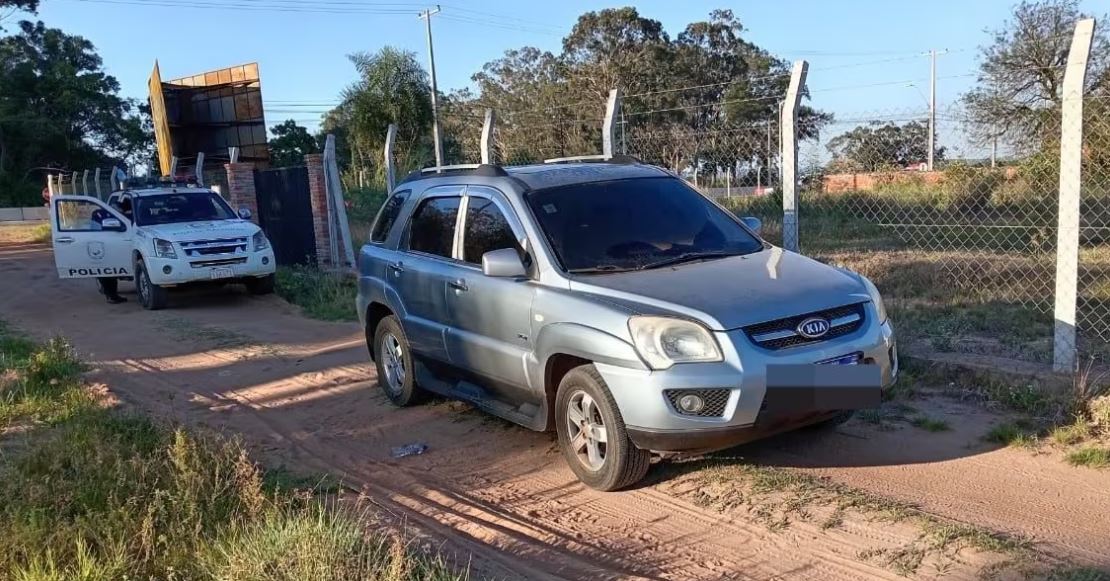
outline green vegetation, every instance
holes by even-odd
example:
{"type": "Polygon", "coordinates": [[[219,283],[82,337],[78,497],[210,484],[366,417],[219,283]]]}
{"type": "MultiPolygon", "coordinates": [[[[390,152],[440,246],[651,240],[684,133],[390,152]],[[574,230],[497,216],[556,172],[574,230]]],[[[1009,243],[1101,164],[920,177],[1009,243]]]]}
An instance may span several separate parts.
{"type": "Polygon", "coordinates": [[[354,321],[358,319],[355,304],[357,289],[355,280],[345,274],[325,272],[314,268],[302,266],[280,267],[277,272],[276,283],[276,291],[279,296],[301,308],[305,315],[314,318],[329,321],[354,321]]]}
{"type": "Polygon", "coordinates": [[[1034,447],[1038,442],[1036,433],[1031,424],[1025,421],[1019,420],[1017,421],[1007,422],[1001,423],[993,427],[983,438],[987,442],[999,444],[1006,446],[1023,447],[1034,447]]]}
{"type": "Polygon", "coordinates": [[[930,432],[938,432],[949,431],[951,428],[947,421],[923,416],[918,416],[911,419],[911,425],[930,432]]]}
{"type": "Polygon", "coordinates": [[[391,535],[368,534],[363,527],[360,513],[321,493],[337,489],[324,478],[314,479],[321,487],[293,490],[302,483],[282,471],[269,478],[248,456],[241,444],[218,436],[165,426],[146,418],[108,408],[101,397],[81,383],[82,366],[65,340],[56,339],[39,346],[0,326],[0,578],[26,581],[148,579],[201,580],[251,579],[266,580],[459,579],[441,560],[421,555],[391,535]]]}
{"type": "Polygon", "coordinates": [[[1110,447],[1104,447],[1088,446],[1069,452],[1066,456],[1066,460],[1071,464],[1077,466],[1085,466],[1093,468],[1101,468],[1110,467],[1110,447]]]}

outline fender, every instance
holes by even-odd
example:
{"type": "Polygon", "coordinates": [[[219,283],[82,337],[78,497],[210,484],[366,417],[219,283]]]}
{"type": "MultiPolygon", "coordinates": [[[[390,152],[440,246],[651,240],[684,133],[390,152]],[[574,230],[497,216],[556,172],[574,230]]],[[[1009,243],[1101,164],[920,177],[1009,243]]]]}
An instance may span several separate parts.
{"type": "Polygon", "coordinates": [[[553,323],[543,327],[535,341],[534,353],[536,358],[536,364],[532,366],[530,374],[533,386],[544,386],[544,374],[550,358],[556,354],[566,354],[601,363],[634,369],[647,370],[647,366],[640,358],[633,345],[621,338],[594,328],[575,323],[553,323]],[[588,350],[582,346],[589,346],[588,350]]]}

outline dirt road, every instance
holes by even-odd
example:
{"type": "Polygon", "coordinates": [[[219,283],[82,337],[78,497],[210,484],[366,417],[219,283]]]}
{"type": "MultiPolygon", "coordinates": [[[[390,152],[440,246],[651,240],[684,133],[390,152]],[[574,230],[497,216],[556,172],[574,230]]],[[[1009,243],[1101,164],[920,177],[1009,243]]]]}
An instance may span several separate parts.
{"type": "MultiPolygon", "coordinates": [[[[654,469],[649,484],[627,493],[598,493],[579,485],[555,449],[553,437],[512,426],[447,401],[397,411],[378,393],[358,325],[310,321],[276,297],[252,298],[236,289],[198,291],[171,301],[171,310],[151,313],[140,309],[129,284],[122,288],[129,304],[106,306],[90,281],[58,281],[48,248],[31,245],[0,247],[0,317],[40,337],[61,333],[97,368],[93,373],[127,403],[154,413],[239,434],[269,463],[337,475],[381,506],[384,512],[442,544],[443,551],[471,561],[474,572],[505,578],[800,579],[899,578],[900,573],[926,577],[972,578],[1013,561],[1013,553],[967,548],[954,553],[925,552],[911,569],[893,557],[932,538],[916,524],[849,514],[832,523],[806,515],[823,510],[818,506],[771,525],[750,504],[703,502],[713,469],[700,462],[654,469]],[[429,444],[426,455],[392,460],[390,447],[415,441],[429,444]]],[[[974,408],[933,399],[919,404],[932,416],[946,418],[953,430],[935,434],[909,427],[887,431],[856,421],[834,432],[794,434],[735,450],[714,464],[791,468],[920,506],[925,513],[1031,539],[1036,552],[1086,566],[1110,567],[1110,473],[1066,466],[1056,457],[987,446],[979,438],[998,418],[974,408]]]]}

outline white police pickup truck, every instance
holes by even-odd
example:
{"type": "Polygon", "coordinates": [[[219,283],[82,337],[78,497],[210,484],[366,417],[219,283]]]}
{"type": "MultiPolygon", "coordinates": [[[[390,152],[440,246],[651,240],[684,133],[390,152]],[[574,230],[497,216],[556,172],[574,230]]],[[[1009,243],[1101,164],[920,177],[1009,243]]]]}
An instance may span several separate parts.
{"type": "Polygon", "coordinates": [[[244,209],[235,212],[220,195],[208,189],[181,183],[154,183],[113,193],[107,203],[90,196],[53,196],[50,203],[53,247],[57,271],[61,278],[110,278],[134,280],[142,307],[152,310],[164,308],[168,300],[168,288],[205,281],[234,282],[243,283],[251,294],[270,294],[274,287],[275,259],[269,241],[258,226],[249,221],[250,213],[244,209]]]}

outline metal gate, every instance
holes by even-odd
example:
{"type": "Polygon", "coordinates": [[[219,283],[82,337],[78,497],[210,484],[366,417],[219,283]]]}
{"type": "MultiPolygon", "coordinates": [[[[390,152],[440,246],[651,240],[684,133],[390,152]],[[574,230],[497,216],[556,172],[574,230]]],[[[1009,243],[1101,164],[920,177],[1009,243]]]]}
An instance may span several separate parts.
{"type": "Polygon", "coordinates": [[[306,167],[285,168],[255,171],[255,184],[259,213],[258,222],[271,242],[277,263],[283,265],[312,263],[316,260],[315,240],[308,174],[306,167]]]}

